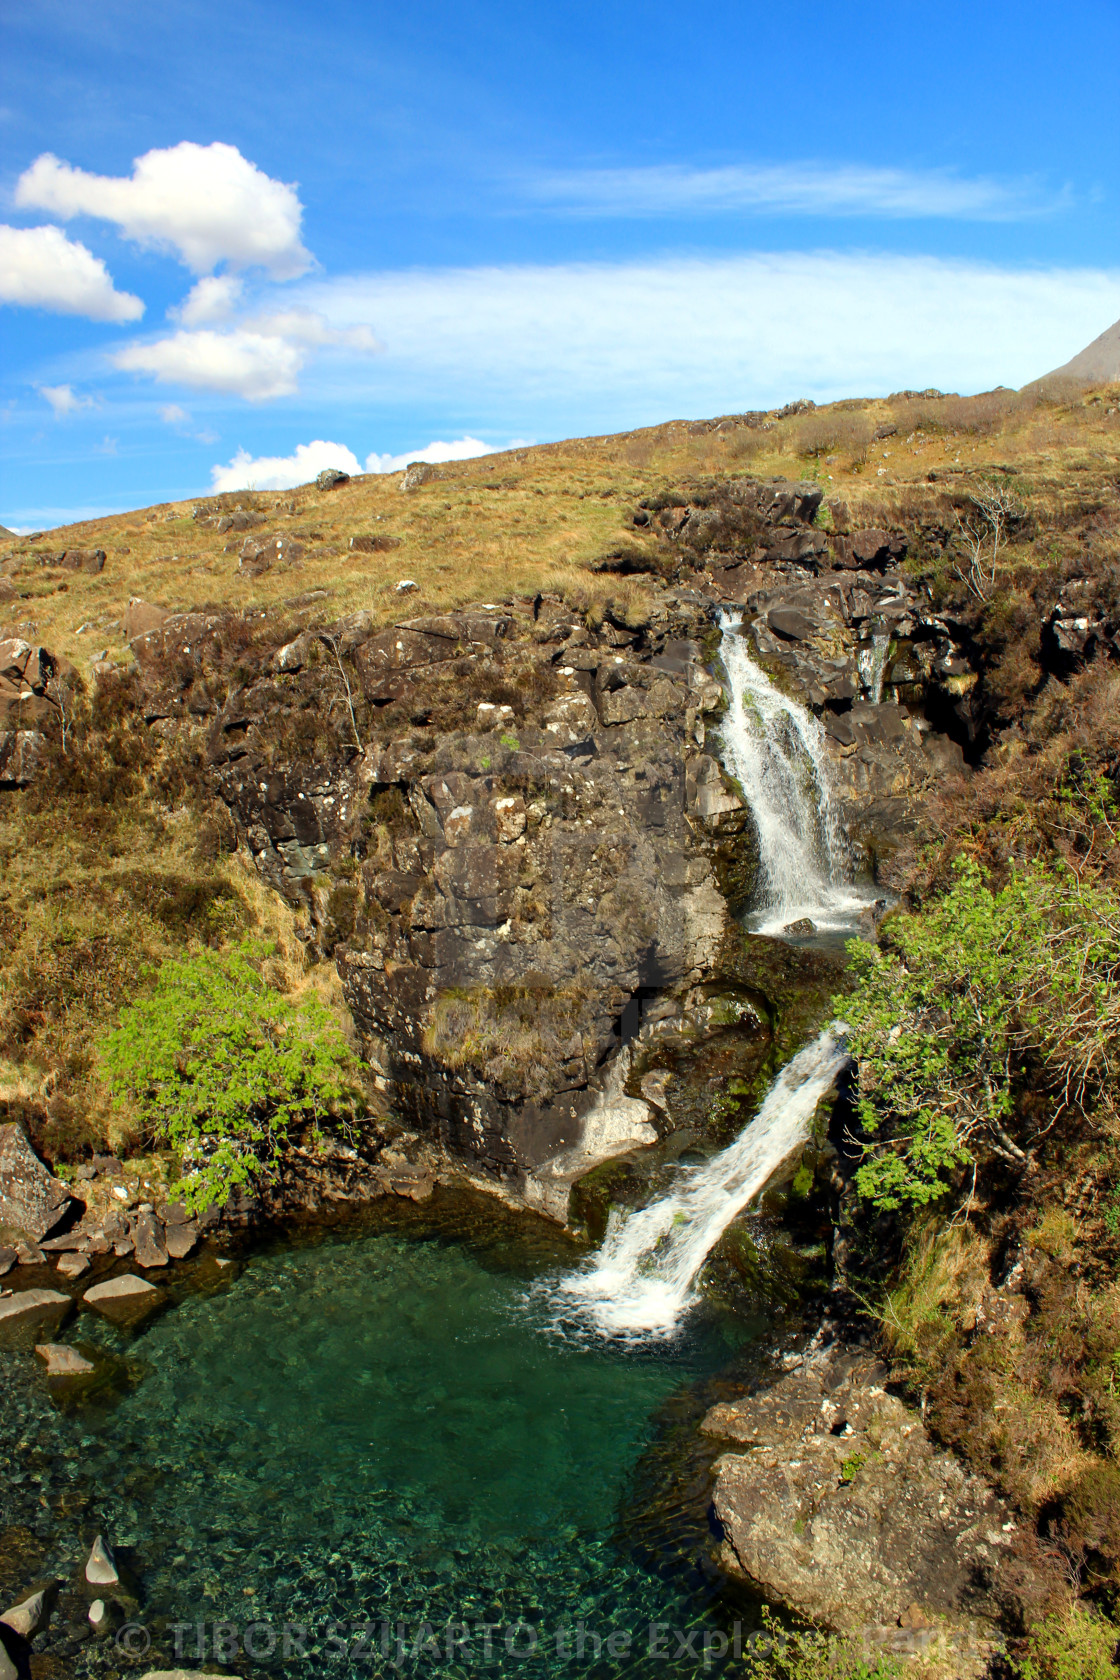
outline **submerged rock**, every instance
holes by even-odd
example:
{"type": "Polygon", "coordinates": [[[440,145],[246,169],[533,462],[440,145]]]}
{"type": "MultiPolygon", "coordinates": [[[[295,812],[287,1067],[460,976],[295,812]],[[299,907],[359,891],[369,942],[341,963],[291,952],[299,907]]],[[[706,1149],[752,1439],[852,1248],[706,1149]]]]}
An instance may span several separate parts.
{"type": "Polygon", "coordinates": [[[52,1589],[44,1588],[4,1611],[0,1620],[24,1639],[31,1640],[49,1621],[49,1602],[52,1589]]]}
{"type": "Polygon", "coordinates": [[[86,1290],[83,1299],[85,1304],[118,1322],[135,1324],[165,1302],[167,1298],[162,1290],[134,1274],[125,1274],[92,1286],[86,1290]]]}
{"type": "Polygon", "coordinates": [[[98,1535],[95,1539],[86,1563],[84,1573],[85,1579],[90,1585],[99,1586],[115,1587],[120,1585],[120,1578],[111,1549],[107,1545],[102,1536],[98,1535]]]}
{"type": "Polygon", "coordinates": [[[73,1304],[70,1296],[51,1289],[27,1289],[0,1300],[0,1337],[7,1338],[27,1331],[41,1329],[44,1325],[60,1323],[70,1312],[73,1304]]]}
{"type": "Polygon", "coordinates": [[[96,1367],[68,1345],[55,1343],[41,1343],[36,1345],[34,1351],[46,1366],[46,1375],[50,1377],[66,1377],[90,1374],[96,1367]]]}

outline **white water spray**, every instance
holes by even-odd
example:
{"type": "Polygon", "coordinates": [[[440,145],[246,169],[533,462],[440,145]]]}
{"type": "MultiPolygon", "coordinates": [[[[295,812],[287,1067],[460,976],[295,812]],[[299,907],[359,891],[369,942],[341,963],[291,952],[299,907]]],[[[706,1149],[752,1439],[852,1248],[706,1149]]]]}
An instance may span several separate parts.
{"type": "Polygon", "coordinates": [[[814,1043],[804,1048],[781,1070],[756,1116],[734,1143],[697,1169],[683,1169],[677,1187],[657,1203],[623,1217],[613,1211],[604,1244],[588,1266],[562,1279],[559,1288],[562,1306],[576,1305],[601,1332],[670,1336],[695,1298],[695,1282],[711,1249],[734,1218],[756,1197],[786,1158],[805,1141],[816,1106],[849,1059],[839,1024],[826,1029],[814,1043]]]}
{"type": "Polygon", "coordinates": [[[790,924],[807,918],[818,931],[839,932],[851,928],[860,911],[872,900],[848,882],[849,860],[843,831],[831,799],[827,751],[822,727],[807,709],[779,691],[750,656],[736,616],[722,616],[721,656],[731,689],[730,705],[722,726],[725,762],[740,784],[754,819],[760,850],[761,878],[750,926],[764,934],[779,934],[790,924]]]}

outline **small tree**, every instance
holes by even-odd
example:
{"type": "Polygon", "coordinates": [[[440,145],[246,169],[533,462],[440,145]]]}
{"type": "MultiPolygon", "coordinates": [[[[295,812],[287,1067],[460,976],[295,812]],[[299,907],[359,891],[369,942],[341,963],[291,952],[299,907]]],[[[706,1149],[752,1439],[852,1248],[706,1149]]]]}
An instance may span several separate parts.
{"type": "Polygon", "coordinates": [[[357,1060],[323,1003],[312,994],[295,1003],[268,983],[257,966],[270,949],[245,941],[224,956],[210,951],[161,965],[151,996],[120,1011],[120,1025],[103,1040],[102,1051],[115,1099],[129,1102],[155,1134],[165,1140],[179,1156],[181,1178],[172,1188],[192,1213],[214,1203],[223,1205],[234,1189],[274,1173],[294,1128],[308,1126],[316,1129],[329,1114],[353,1114],[360,1097],[357,1060]]]}
{"type": "Polygon", "coordinates": [[[1023,508],[1013,492],[1005,485],[985,483],[971,493],[968,513],[957,510],[955,515],[959,540],[968,562],[967,572],[959,565],[955,567],[956,574],[978,600],[986,601],[994,587],[1000,552],[1005,544],[1011,524],[1022,517],[1023,508]]]}
{"type": "Polygon", "coordinates": [[[850,1025],[850,1046],[858,1067],[858,1109],[865,1160],[855,1175],[859,1193],[883,1209],[925,1204],[942,1196],[955,1172],[993,1154],[1021,1171],[1031,1167],[1039,1137],[1060,1113],[1089,1103],[1111,1111],[1120,1064],[1120,904],[1111,890],[1081,882],[1062,865],[1015,870],[1005,886],[994,890],[972,860],[960,860],[953,888],[915,913],[896,916],[886,926],[887,944],[880,949],[857,941],[850,945],[857,984],[850,997],[835,1000],[850,1025]],[[1021,1139],[1018,1097],[1029,1064],[1051,1098],[1051,1120],[1021,1139]]]}

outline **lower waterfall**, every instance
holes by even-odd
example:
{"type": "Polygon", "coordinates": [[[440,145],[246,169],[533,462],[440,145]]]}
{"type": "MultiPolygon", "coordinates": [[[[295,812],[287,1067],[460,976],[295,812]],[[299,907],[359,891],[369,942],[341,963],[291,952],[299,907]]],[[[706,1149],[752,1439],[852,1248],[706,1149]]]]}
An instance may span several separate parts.
{"type": "Polygon", "coordinates": [[[754,820],[759,845],[760,877],[749,925],[760,934],[780,934],[796,922],[809,920],[817,932],[851,931],[860,912],[874,897],[850,884],[847,842],[832,800],[824,731],[811,712],[777,688],[751,657],[737,615],[722,615],[721,658],[730,688],[730,703],[721,728],[725,764],[738,781],[754,820]]]}
{"type": "Polygon", "coordinates": [[[610,1333],[670,1336],[695,1298],[695,1282],[710,1251],[732,1220],[760,1192],[780,1165],[806,1138],[817,1104],[848,1060],[842,1027],[835,1023],[790,1060],[775,1079],[757,1115],[733,1143],[699,1168],[683,1169],[676,1189],[650,1206],[622,1216],[613,1210],[604,1243],[588,1265],[560,1280],[559,1291],[563,1306],[577,1305],[599,1330],[610,1333]]]}

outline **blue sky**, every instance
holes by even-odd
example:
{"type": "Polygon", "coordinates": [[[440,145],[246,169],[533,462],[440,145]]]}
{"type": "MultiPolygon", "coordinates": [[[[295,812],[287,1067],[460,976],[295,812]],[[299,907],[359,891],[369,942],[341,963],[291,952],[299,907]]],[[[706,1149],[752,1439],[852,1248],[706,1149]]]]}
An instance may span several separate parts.
{"type": "Polygon", "coordinates": [[[519,5],[473,0],[394,7],[343,0],[326,10],[278,1],[9,0],[4,9],[0,197],[0,522],[22,529],[228,486],[305,479],[326,454],[382,468],[438,445],[451,452],[627,428],[673,418],[930,385],[965,391],[1020,384],[1066,359],[1120,316],[1120,8],[1115,4],[888,4],[623,3],[519,5]]]}

